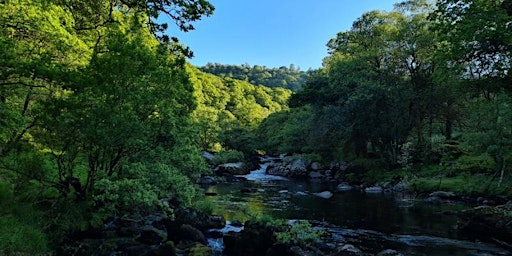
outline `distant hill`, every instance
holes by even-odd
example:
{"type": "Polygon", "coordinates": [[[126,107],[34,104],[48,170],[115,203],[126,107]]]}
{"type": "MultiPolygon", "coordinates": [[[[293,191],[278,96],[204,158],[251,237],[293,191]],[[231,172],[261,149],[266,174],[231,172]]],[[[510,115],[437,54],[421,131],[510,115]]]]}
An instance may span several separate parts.
{"type": "Polygon", "coordinates": [[[251,66],[247,64],[239,65],[227,65],[216,63],[208,63],[207,65],[199,68],[202,71],[222,77],[229,77],[240,80],[243,80],[255,85],[263,85],[272,88],[280,87],[296,91],[300,90],[305,82],[314,70],[302,71],[294,66],[293,64],[288,67],[283,66],[279,68],[269,68],[265,66],[261,66],[257,65],[251,66]]]}
{"type": "Polygon", "coordinates": [[[222,133],[235,127],[252,130],[256,128],[266,117],[273,113],[288,109],[287,102],[292,93],[290,90],[281,87],[271,88],[261,85],[253,85],[247,81],[235,79],[227,76],[222,77],[212,74],[200,71],[198,68],[188,65],[187,70],[194,89],[194,96],[197,101],[197,106],[193,113],[193,117],[196,121],[196,127],[199,131],[200,143],[203,150],[214,150],[221,141],[222,133]]]}

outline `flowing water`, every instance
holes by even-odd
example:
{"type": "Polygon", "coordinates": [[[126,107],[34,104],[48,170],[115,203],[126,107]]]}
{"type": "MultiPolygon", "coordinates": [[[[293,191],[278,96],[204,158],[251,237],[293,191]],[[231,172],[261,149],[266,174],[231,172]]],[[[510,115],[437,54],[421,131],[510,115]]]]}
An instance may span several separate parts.
{"type": "MultiPolygon", "coordinates": [[[[286,179],[282,177],[265,174],[266,165],[244,177],[248,181],[210,186],[206,191],[218,194],[216,196],[207,198],[221,209],[216,213],[224,216],[229,221],[245,221],[249,216],[268,215],[274,218],[289,219],[304,219],[326,224],[327,229],[338,242],[353,244],[367,252],[376,253],[384,249],[393,249],[408,255],[512,255],[512,251],[496,244],[474,241],[454,229],[456,222],[455,211],[467,208],[464,204],[454,204],[432,205],[411,197],[388,194],[370,194],[358,191],[353,191],[336,193],[328,200],[313,194],[324,191],[334,191],[336,184],[286,179]]],[[[222,239],[210,239],[210,245],[219,252],[222,248],[222,239]]],[[[239,231],[240,229],[229,224],[220,232],[226,232],[230,230],[239,231]]]]}

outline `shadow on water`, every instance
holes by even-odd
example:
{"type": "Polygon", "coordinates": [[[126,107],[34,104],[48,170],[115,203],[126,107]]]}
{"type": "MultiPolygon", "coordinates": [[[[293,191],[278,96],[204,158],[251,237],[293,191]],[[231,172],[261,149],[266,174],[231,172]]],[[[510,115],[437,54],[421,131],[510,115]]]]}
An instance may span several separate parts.
{"type": "Polygon", "coordinates": [[[215,185],[208,188],[206,192],[215,192],[219,196],[207,198],[217,205],[218,210],[217,214],[222,215],[229,221],[244,221],[253,216],[269,215],[274,218],[287,219],[305,219],[327,224],[329,232],[333,234],[334,239],[338,235],[341,242],[349,242],[361,247],[367,251],[376,253],[380,250],[390,248],[400,251],[406,255],[512,255],[510,251],[491,244],[480,243],[472,241],[455,231],[456,217],[451,213],[468,207],[462,204],[431,205],[419,200],[402,195],[370,194],[358,191],[336,193],[329,199],[321,198],[313,194],[322,191],[334,191],[336,184],[285,179],[281,177],[265,175],[264,171],[258,170],[247,175],[248,180],[236,183],[215,185]]]}

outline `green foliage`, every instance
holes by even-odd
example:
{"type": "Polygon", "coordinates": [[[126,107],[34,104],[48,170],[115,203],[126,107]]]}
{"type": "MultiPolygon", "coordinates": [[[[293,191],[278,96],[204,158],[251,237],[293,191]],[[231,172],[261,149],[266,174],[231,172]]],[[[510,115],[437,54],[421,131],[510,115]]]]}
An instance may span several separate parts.
{"type": "Polygon", "coordinates": [[[47,252],[49,247],[47,236],[43,230],[38,224],[34,224],[33,216],[26,219],[20,219],[18,216],[6,215],[0,217],[0,254],[5,254],[9,255],[17,253],[35,254],[47,252]]]}
{"type": "Polygon", "coordinates": [[[134,163],[124,167],[122,174],[112,179],[103,179],[98,181],[96,185],[97,189],[94,196],[95,202],[104,206],[103,210],[113,212],[118,211],[137,210],[142,212],[155,210],[161,208],[168,210],[169,205],[165,205],[160,199],[165,196],[170,196],[185,206],[190,205],[193,199],[198,195],[195,187],[191,182],[189,178],[176,169],[171,166],[162,164],[134,163]]]}
{"type": "MultiPolygon", "coordinates": [[[[229,149],[242,150],[238,144],[231,147],[236,139],[231,138],[231,134],[240,133],[239,135],[243,137],[251,136],[250,131],[258,126],[266,117],[275,112],[287,109],[287,101],[291,94],[291,91],[280,88],[269,88],[262,86],[255,86],[245,81],[237,80],[227,77],[218,77],[214,75],[202,72],[195,68],[187,65],[187,70],[191,78],[190,79],[194,87],[194,97],[198,100],[198,105],[193,114],[193,117],[198,131],[199,141],[202,150],[211,151],[219,151],[223,146],[229,149]]],[[[249,141],[250,144],[254,144],[254,141],[249,141]]],[[[247,143],[246,137],[243,142],[247,143]]],[[[248,152],[254,149],[243,151],[248,152]]]]}
{"type": "Polygon", "coordinates": [[[213,215],[218,209],[218,205],[217,205],[210,201],[206,200],[198,200],[194,202],[192,206],[200,211],[209,215],[213,215]]]}
{"type": "Polygon", "coordinates": [[[5,254],[24,253],[29,254],[42,253],[49,250],[49,239],[43,227],[48,223],[44,223],[43,214],[29,203],[22,201],[15,197],[14,190],[14,185],[0,178],[0,198],[2,205],[0,212],[0,254],[5,254]]]}
{"type": "Polygon", "coordinates": [[[304,83],[313,71],[309,70],[306,72],[299,69],[292,65],[290,67],[270,68],[263,66],[256,65],[251,67],[251,66],[247,64],[239,65],[224,65],[216,63],[215,64],[209,63],[206,66],[200,67],[201,70],[208,73],[214,74],[221,77],[229,77],[250,82],[251,84],[258,85],[263,85],[272,88],[280,87],[295,91],[301,89],[304,83]]]}
{"type": "Polygon", "coordinates": [[[276,232],[276,238],[278,243],[289,245],[308,246],[315,242],[321,237],[323,233],[322,231],[313,229],[311,225],[308,221],[299,220],[291,225],[288,230],[281,232],[276,232]]]}
{"type": "Polygon", "coordinates": [[[212,163],[216,165],[227,163],[239,162],[243,162],[245,160],[243,152],[238,151],[234,150],[225,150],[218,152],[212,160],[212,163]]]}
{"type": "Polygon", "coordinates": [[[171,18],[183,31],[193,29],[191,22],[212,14],[214,7],[207,1],[65,1],[15,0],[4,2],[0,7],[0,132],[0,196],[2,200],[1,219],[0,254],[14,252],[42,253],[47,250],[49,241],[59,243],[67,232],[101,225],[103,220],[115,212],[169,208],[160,201],[165,196],[172,197],[173,203],[187,205],[198,195],[192,181],[208,170],[200,154],[192,114],[198,103],[183,60],[188,49],[157,35],[166,27],[155,22],[158,15],[172,11],[171,18]]]}

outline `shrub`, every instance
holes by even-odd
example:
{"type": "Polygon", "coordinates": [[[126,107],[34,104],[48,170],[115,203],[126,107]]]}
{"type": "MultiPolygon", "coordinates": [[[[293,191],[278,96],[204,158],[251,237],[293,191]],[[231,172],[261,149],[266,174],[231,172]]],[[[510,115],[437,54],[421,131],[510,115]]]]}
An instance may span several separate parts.
{"type": "Polygon", "coordinates": [[[298,221],[293,223],[288,230],[281,232],[276,232],[276,238],[278,243],[285,244],[297,245],[302,246],[308,246],[319,239],[323,233],[322,231],[318,230],[314,230],[311,225],[308,221],[298,221]]]}
{"type": "Polygon", "coordinates": [[[239,162],[243,162],[245,158],[243,153],[239,151],[233,150],[225,150],[220,152],[212,159],[212,163],[216,165],[227,163],[239,162]]]}

